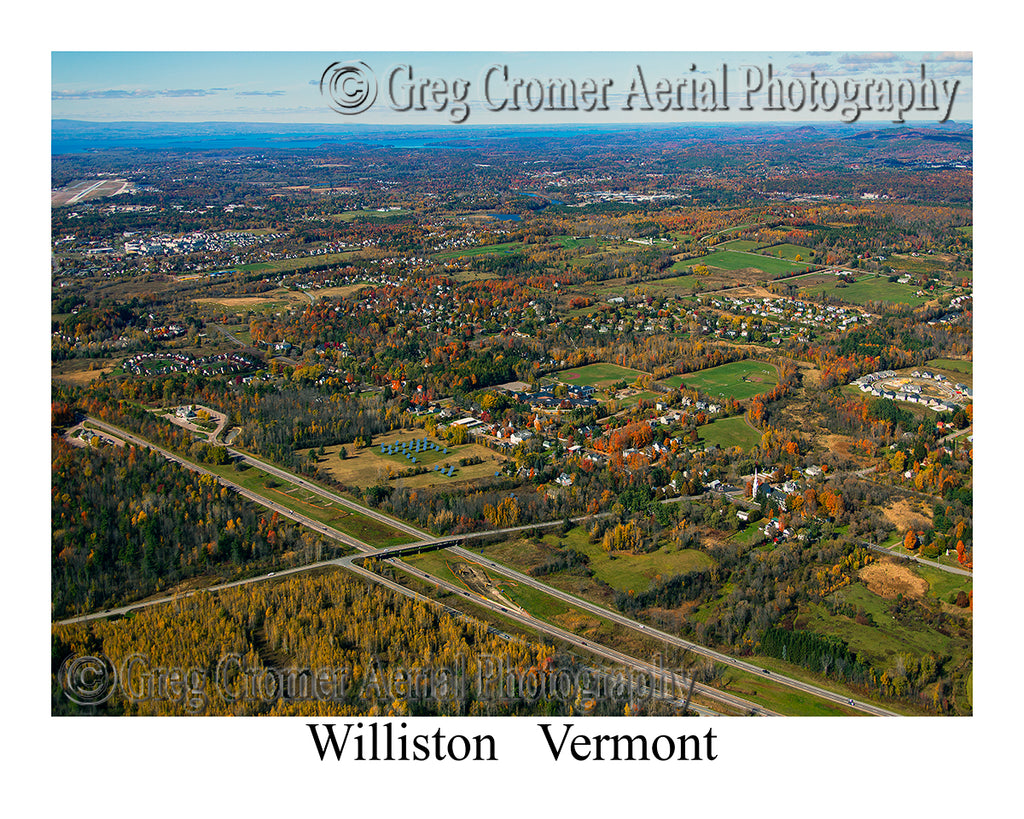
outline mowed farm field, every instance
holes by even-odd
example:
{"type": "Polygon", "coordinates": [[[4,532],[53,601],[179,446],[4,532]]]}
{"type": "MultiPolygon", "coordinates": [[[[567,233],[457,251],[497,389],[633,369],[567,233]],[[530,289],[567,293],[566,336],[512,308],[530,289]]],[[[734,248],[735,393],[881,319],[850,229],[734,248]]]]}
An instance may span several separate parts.
{"type": "Polygon", "coordinates": [[[813,253],[813,249],[802,246],[788,243],[762,248],[759,252],[764,254],[793,261],[798,261],[795,257],[800,256],[799,262],[807,263],[813,253]]]}
{"type": "Polygon", "coordinates": [[[494,254],[509,254],[518,252],[525,245],[521,242],[515,241],[488,245],[479,245],[442,252],[434,254],[433,258],[440,260],[448,260],[463,257],[470,257],[494,254]]]}
{"type": "Polygon", "coordinates": [[[631,369],[608,363],[597,363],[557,373],[553,376],[563,383],[600,388],[604,388],[623,380],[629,383],[635,381],[639,376],[648,375],[645,372],[631,369]]]}
{"type": "Polygon", "coordinates": [[[761,442],[761,433],[751,427],[743,416],[734,416],[728,418],[720,419],[698,428],[698,434],[702,442],[708,446],[714,445],[727,449],[739,447],[746,452],[761,442]]]}
{"type": "Polygon", "coordinates": [[[727,364],[692,373],[673,376],[660,382],[672,387],[684,386],[695,389],[711,397],[734,398],[741,401],[770,390],[778,383],[778,369],[773,365],[766,362],[746,360],[727,364]]]}
{"type": "Polygon", "coordinates": [[[757,253],[729,250],[722,250],[713,252],[704,256],[687,260],[683,263],[688,267],[700,264],[727,270],[738,270],[748,268],[754,268],[770,276],[776,276],[808,269],[809,262],[805,261],[797,263],[786,259],[774,258],[757,253]]]}
{"type": "Polygon", "coordinates": [[[811,280],[805,285],[802,278],[800,285],[802,295],[807,294],[813,296],[828,295],[849,303],[862,305],[870,302],[901,303],[916,307],[922,305],[935,296],[916,296],[919,289],[916,285],[889,282],[886,277],[869,275],[861,278],[849,285],[831,276],[818,281],[811,280]]]}

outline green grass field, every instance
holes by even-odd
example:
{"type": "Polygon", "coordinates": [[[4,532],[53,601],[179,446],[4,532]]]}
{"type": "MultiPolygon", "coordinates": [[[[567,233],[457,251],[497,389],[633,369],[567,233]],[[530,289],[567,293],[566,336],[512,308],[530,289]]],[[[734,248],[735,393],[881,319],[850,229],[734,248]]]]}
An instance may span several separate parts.
{"type": "Polygon", "coordinates": [[[608,363],[596,363],[573,369],[554,373],[553,376],[559,381],[566,384],[589,386],[600,388],[606,387],[623,380],[632,383],[639,376],[647,374],[640,371],[634,370],[608,363]]]}
{"type": "Polygon", "coordinates": [[[718,420],[699,428],[698,433],[701,441],[707,446],[716,445],[723,448],[741,447],[745,452],[760,444],[762,434],[751,428],[746,422],[742,415],[718,420]]]}
{"type": "Polygon", "coordinates": [[[749,240],[735,239],[724,242],[714,246],[718,250],[750,251],[758,248],[760,243],[749,240]]]}
{"type": "Polygon", "coordinates": [[[517,252],[524,246],[522,242],[507,242],[498,244],[479,246],[442,252],[434,255],[434,258],[440,260],[446,260],[463,257],[471,257],[483,255],[500,254],[511,254],[517,252]]]}
{"type": "Polygon", "coordinates": [[[575,248],[579,247],[594,248],[598,246],[598,240],[590,237],[586,237],[574,238],[567,235],[561,236],[551,237],[551,241],[556,243],[565,248],[575,248]]]}
{"type": "Polygon", "coordinates": [[[911,570],[929,583],[928,595],[933,596],[941,600],[945,601],[950,594],[962,591],[970,593],[973,589],[973,577],[967,577],[920,564],[914,564],[911,570]]]}
{"type": "Polygon", "coordinates": [[[750,523],[745,525],[745,528],[739,530],[730,537],[730,540],[745,545],[750,545],[758,534],[760,529],[757,523],[750,523]]]}
{"type": "Polygon", "coordinates": [[[168,366],[175,367],[181,367],[180,363],[172,359],[155,358],[144,360],[139,364],[140,369],[146,372],[156,372],[163,368],[168,366]]]}
{"type": "Polygon", "coordinates": [[[863,713],[851,707],[823,700],[813,695],[802,692],[783,684],[731,667],[726,667],[719,682],[713,687],[757,703],[768,709],[784,715],[795,716],[851,716],[863,713]]]}
{"type": "Polygon", "coordinates": [[[611,554],[605,551],[600,543],[590,543],[587,531],[578,527],[568,532],[563,540],[559,541],[555,535],[546,535],[543,542],[553,546],[558,544],[588,555],[591,567],[598,578],[617,590],[638,592],[647,590],[658,577],[666,579],[674,575],[714,566],[713,560],[703,552],[692,549],[670,551],[664,548],[645,554],[611,554]]]}
{"type": "MultiPolygon", "coordinates": [[[[645,282],[645,286],[653,293],[659,292],[659,288],[665,290],[670,290],[678,288],[692,289],[693,285],[699,278],[692,275],[682,275],[649,282],[645,282]]],[[[684,263],[675,263],[678,265],[684,265],[684,263]]],[[[673,269],[677,266],[673,264],[673,269]]]]}
{"type": "Polygon", "coordinates": [[[622,554],[614,557],[604,551],[600,544],[583,543],[577,550],[588,554],[596,576],[617,590],[628,591],[645,591],[660,578],[667,579],[671,576],[709,567],[713,565],[712,559],[699,550],[685,550],[669,552],[664,549],[641,555],[622,554]]]}
{"type": "Polygon", "coordinates": [[[775,366],[765,362],[755,361],[739,361],[687,374],[673,376],[660,382],[672,387],[684,386],[696,389],[711,397],[732,398],[744,400],[769,390],[778,383],[778,371],[775,366]]]}
{"type": "Polygon", "coordinates": [[[312,267],[333,265],[350,259],[357,251],[349,251],[341,253],[326,254],[263,262],[257,262],[237,266],[235,269],[243,271],[257,271],[278,273],[306,269],[312,267]]]}
{"type": "Polygon", "coordinates": [[[832,615],[823,604],[809,603],[806,609],[807,620],[806,629],[819,634],[833,634],[845,640],[853,652],[862,652],[876,664],[883,665],[896,653],[908,651],[919,654],[933,652],[939,655],[951,655],[957,663],[967,658],[971,652],[971,642],[955,636],[944,634],[922,622],[902,622],[895,619],[893,613],[895,602],[875,594],[860,582],[838,591],[839,599],[863,609],[875,625],[863,625],[846,616],[832,615]]]}
{"type": "Polygon", "coordinates": [[[795,261],[798,254],[801,258],[801,263],[807,264],[811,258],[813,249],[789,243],[779,244],[761,249],[761,253],[770,256],[795,261]]]}
{"type": "MultiPolygon", "coordinates": [[[[488,544],[479,550],[487,557],[525,572],[545,561],[556,547],[572,549],[589,557],[591,568],[597,578],[617,590],[646,591],[659,575],[665,580],[674,575],[712,566],[714,561],[703,552],[691,549],[672,551],[663,548],[651,553],[637,555],[627,554],[612,555],[604,551],[600,542],[591,544],[586,530],[576,526],[561,539],[555,534],[547,534],[542,539],[542,544],[538,546],[527,540],[513,540],[488,544]]],[[[552,584],[561,573],[550,576],[552,584]]]]}
{"type": "Polygon", "coordinates": [[[853,284],[840,287],[838,280],[811,285],[806,288],[809,293],[816,295],[825,294],[853,304],[865,304],[869,302],[902,303],[920,307],[932,297],[914,295],[919,288],[915,285],[890,282],[885,277],[867,276],[858,280],[853,284]]]}
{"type": "Polygon", "coordinates": [[[420,569],[465,589],[462,579],[453,573],[448,566],[449,562],[459,560],[446,550],[440,550],[405,556],[401,559],[420,569]]]}
{"type": "Polygon", "coordinates": [[[407,215],[411,211],[404,209],[379,211],[375,209],[364,209],[360,210],[348,211],[329,217],[339,221],[351,221],[358,218],[372,218],[377,219],[395,216],[407,215]]]}
{"type": "Polygon", "coordinates": [[[962,374],[973,375],[973,362],[969,361],[938,358],[927,361],[926,366],[933,367],[962,374]]]}
{"type": "Polygon", "coordinates": [[[702,264],[712,267],[727,270],[738,270],[748,268],[757,269],[769,276],[776,276],[803,270],[811,263],[807,262],[796,263],[785,259],[772,258],[758,254],[728,250],[712,251],[707,255],[686,261],[686,266],[702,264]]]}

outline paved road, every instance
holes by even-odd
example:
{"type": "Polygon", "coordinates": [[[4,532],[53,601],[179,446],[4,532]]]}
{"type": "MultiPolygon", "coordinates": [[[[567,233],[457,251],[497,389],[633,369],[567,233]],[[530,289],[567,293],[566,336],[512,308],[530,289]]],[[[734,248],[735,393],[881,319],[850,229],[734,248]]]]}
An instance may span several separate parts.
{"type": "Polygon", "coordinates": [[[947,435],[940,439],[939,438],[939,443],[945,443],[956,438],[973,433],[973,424],[963,429],[947,435]]]}
{"type": "Polygon", "coordinates": [[[893,557],[906,560],[924,565],[957,575],[973,578],[973,572],[962,568],[950,566],[926,559],[907,554],[899,553],[892,551],[888,548],[865,541],[861,541],[862,545],[875,551],[893,557]]]}
{"type": "Polygon", "coordinates": [[[609,609],[541,582],[535,578],[483,557],[476,553],[458,546],[452,546],[447,549],[462,558],[481,565],[492,571],[506,576],[574,606],[664,642],[768,680],[772,680],[829,701],[856,708],[867,713],[884,716],[897,716],[896,713],[865,702],[853,701],[842,695],[784,675],[769,672],[762,667],[713,650],[679,637],[639,623],[613,609],[609,609]]]}
{"type": "Polygon", "coordinates": [[[93,418],[89,418],[90,423],[101,429],[119,437],[128,442],[149,448],[159,453],[164,457],[200,474],[211,476],[222,484],[233,489],[241,495],[284,516],[301,523],[318,532],[322,532],[356,549],[365,550],[372,548],[357,539],[313,519],[298,513],[264,496],[255,493],[230,480],[182,458],[167,450],[119,428],[93,418]]]}
{"type": "Polygon", "coordinates": [[[230,331],[221,325],[217,324],[210,324],[213,328],[233,342],[244,348],[254,349],[252,344],[247,344],[237,337],[230,331]]]}
{"type": "MultiPolygon", "coordinates": [[[[450,551],[573,605],[676,646],[761,677],[870,714],[892,716],[897,714],[869,703],[851,700],[841,695],[784,675],[773,674],[760,667],[639,623],[619,613],[562,591],[506,566],[498,564],[459,546],[449,546],[450,551]]],[[[211,476],[253,501],[357,549],[365,556],[388,552],[395,548],[376,549],[354,538],[291,510],[177,456],[171,452],[112,425],[90,418],[95,425],[133,443],[153,449],[165,457],[197,472],[211,476]]],[[[296,475],[236,450],[230,450],[243,459],[273,474],[417,537],[417,543],[424,544],[465,540],[474,535],[439,538],[344,498],[296,475]]],[[[295,573],[333,564],[351,567],[355,565],[351,557],[295,568],[276,575],[295,573]]],[[[141,605],[136,604],[122,608],[71,619],[67,622],[82,621],[126,612],[141,605]]],[[[425,576],[430,583],[450,585],[444,581],[396,560],[404,569],[425,576]]],[[[489,535],[513,533],[538,528],[535,524],[483,533],[489,535]]],[[[212,588],[223,588],[269,579],[274,573],[212,588]]],[[[555,628],[527,616],[529,625],[534,628],[555,628]]],[[[594,648],[565,631],[566,638],[589,649],[594,648]]],[[[516,615],[494,602],[490,607],[500,609],[507,617],[516,615]]],[[[173,596],[145,603],[149,605],[177,599],[173,596]]],[[[460,593],[465,591],[451,585],[450,590],[460,593]]],[[[545,525],[561,525],[560,520],[545,525]]]]}
{"type": "MultiPolygon", "coordinates": [[[[593,654],[660,680],[670,698],[686,691],[692,681],[686,676],[637,659],[601,645],[587,642],[574,634],[536,619],[528,614],[504,607],[497,603],[395,559],[387,561],[397,564],[402,570],[418,577],[426,582],[471,600],[520,623],[526,627],[564,641],[593,654]]],[[[737,711],[741,714],[775,716],[779,715],[747,700],[695,683],[693,690],[694,694],[710,699],[737,711]]],[[[398,592],[436,603],[434,599],[424,597],[359,565],[362,556],[352,556],[338,561],[341,565],[375,582],[382,583],[398,592]]],[[[690,708],[706,716],[719,715],[691,702],[690,708]]],[[[463,612],[445,607],[453,616],[465,616],[463,612]]]]}
{"type": "Polygon", "coordinates": [[[312,491],[330,500],[374,519],[391,527],[412,535],[419,539],[430,538],[432,535],[373,509],[359,504],[318,484],[308,480],[290,471],[280,468],[240,450],[230,447],[226,447],[230,453],[248,463],[284,480],[312,491]]]}

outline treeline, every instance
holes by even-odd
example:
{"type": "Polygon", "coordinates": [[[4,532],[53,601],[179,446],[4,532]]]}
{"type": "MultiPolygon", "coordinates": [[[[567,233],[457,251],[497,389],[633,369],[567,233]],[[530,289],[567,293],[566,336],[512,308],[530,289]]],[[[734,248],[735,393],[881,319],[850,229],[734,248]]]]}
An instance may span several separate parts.
{"type": "Polygon", "coordinates": [[[294,450],[354,442],[358,438],[367,441],[386,430],[383,414],[383,399],[379,394],[363,397],[338,392],[327,394],[314,388],[300,387],[265,393],[237,402],[237,418],[245,418],[237,440],[238,445],[284,465],[291,465],[296,459],[294,450]]]}
{"type": "MultiPolygon", "coordinates": [[[[880,668],[862,653],[855,653],[846,642],[837,636],[779,627],[764,630],[758,645],[759,652],[802,667],[828,678],[840,680],[874,695],[915,700],[916,704],[941,713],[970,713],[969,708],[956,696],[963,693],[964,681],[971,667],[954,667],[950,657],[926,653],[918,656],[909,651],[897,652],[880,668]]],[[[906,610],[915,606],[909,601],[898,602],[895,616],[900,620],[910,616],[906,610]]],[[[856,615],[858,622],[871,622],[861,609],[856,615]]]]}
{"type": "Polygon", "coordinates": [[[760,652],[829,676],[830,671],[839,679],[862,683],[869,679],[871,671],[870,665],[851,651],[843,640],[837,637],[820,635],[807,631],[794,631],[776,627],[768,627],[761,636],[759,646],[760,652]]]}
{"type": "Polygon", "coordinates": [[[194,441],[192,433],[156,415],[147,408],[147,404],[170,406],[189,403],[203,403],[223,412],[242,427],[235,443],[273,461],[309,472],[308,466],[295,455],[295,450],[354,442],[358,438],[367,441],[393,426],[394,421],[385,421],[384,398],[380,393],[357,395],[294,385],[281,387],[259,386],[231,387],[220,380],[191,374],[159,379],[128,379],[95,382],[78,393],[65,390],[60,393],[68,400],[77,399],[77,406],[84,412],[137,433],[157,444],[206,462],[224,463],[226,454],[221,448],[194,441]]]}
{"type": "Polygon", "coordinates": [[[616,607],[624,612],[633,614],[650,607],[675,608],[685,601],[695,600],[711,590],[715,585],[712,572],[708,570],[701,570],[676,575],[644,592],[616,592],[614,600],[616,607]]]}
{"type": "Polygon", "coordinates": [[[60,617],[123,604],[172,587],[186,579],[213,572],[230,579],[261,570],[299,565],[338,555],[337,545],[241,498],[209,476],[190,471],[149,450],[130,446],[76,447],[57,435],[52,440],[52,497],[51,577],[53,616],[60,617]]]}

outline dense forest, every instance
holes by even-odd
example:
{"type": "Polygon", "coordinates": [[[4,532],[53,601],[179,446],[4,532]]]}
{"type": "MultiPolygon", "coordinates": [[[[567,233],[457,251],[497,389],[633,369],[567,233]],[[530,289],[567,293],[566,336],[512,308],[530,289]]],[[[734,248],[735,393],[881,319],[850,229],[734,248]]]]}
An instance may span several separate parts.
{"type": "Polygon", "coordinates": [[[168,592],[187,579],[201,576],[231,579],[279,567],[300,565],[341,554],[338,544],[243,499],[211,477],[184,468],[145,448],[108,446],[101,450],[75,446],[56,435],[52,441],[52,539],[51,580],[54,617],[112,607],[159,591],[168,592]]]}
{"type": "Polygon", "coordinates": [[[456,617],[436,605],[415,601],[338,571],[190,596],[166,607],[142,609],[131,617],[54,627],[52,638],[53,712],[152,715],[268,715],[335,716],[570,714],[621,714],[630,698],[613,696],[596,701],[584,687],[557,688],[552,679],[595,681],[600,673],[545,645],[498,635],[484,623],[464,616],[456,617]],[[108,701],[96,706],[77,706],[60,692],[59,671],[66,656],[103,655],[122,676],[108,701]],[[181,677],[176,685],[159,676],[180,669],[181,677]]]}

